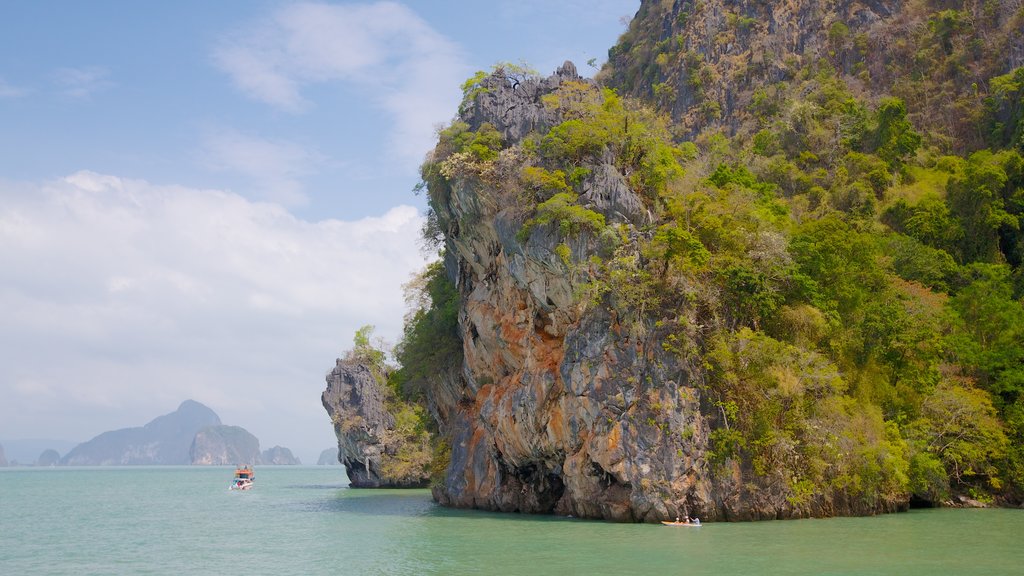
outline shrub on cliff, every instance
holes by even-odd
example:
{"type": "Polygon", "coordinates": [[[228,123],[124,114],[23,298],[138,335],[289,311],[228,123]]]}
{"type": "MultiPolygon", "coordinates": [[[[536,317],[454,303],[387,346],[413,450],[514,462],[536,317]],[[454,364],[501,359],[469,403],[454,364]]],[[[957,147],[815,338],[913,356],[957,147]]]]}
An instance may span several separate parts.
{"type": "Polygon", "coordinates": [[[459,301],[457,291],[445,274],[443,261],[435,261],[406,286],[406,298],[411,308],[405,319],[403,337],[395,348],[395,355],[400,367],[394,372],[390,381],[397,394],[406,400],[423,402],[425,393],[440,376],[460,365],[462,358],[462,342],[459,335],[458,320],[459,301]]]}

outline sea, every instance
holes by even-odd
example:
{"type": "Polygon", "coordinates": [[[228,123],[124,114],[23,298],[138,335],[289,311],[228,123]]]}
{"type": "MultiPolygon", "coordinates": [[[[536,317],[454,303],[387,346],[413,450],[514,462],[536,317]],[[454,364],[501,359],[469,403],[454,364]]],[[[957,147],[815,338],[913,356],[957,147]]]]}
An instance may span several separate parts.
{"type": "Polygon", "coordinates": [[[427,490],[349,490],[342,467],[256,467],[256,488],[247,492],[228,491],[233,467],[0,468],[0,573],[4,575],[424,575],[626,575],[639,574],[716,575],[1024,575],[1024,509],[932,509],[872,517],[708,524],[698,527],[622,524],[562,517],[494,513],[443,508],[433,503],[427,490]]]}

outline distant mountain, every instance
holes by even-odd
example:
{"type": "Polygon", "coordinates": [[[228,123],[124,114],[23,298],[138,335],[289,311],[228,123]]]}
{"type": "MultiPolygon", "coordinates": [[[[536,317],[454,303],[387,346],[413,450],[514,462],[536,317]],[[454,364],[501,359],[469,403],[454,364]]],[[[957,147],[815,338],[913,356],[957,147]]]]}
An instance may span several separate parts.
{"type": "Polygon", "coordinates": [[[8,464],[5,456],[4,449],[2,445],[0,445],[0,467],[6,467],[8,464]]]}
{"type": "Polygon", "coordinates": [[[262,452],[260,462],[261,464],[278,465],[297,465],[301,464],[300,460],[292,454],[292,452],[287,448],[279,446],[275,446],[262,452]]]}
{"type": "Polygon", "coordinates": [[[56,450],[48,449],[42,452],[35,463],[36,466],[45,467],[56,466],[60,464],[60,455],[56,450]]]}
{"type": "Polygon", "coordinates": [[[60,462],[65,465],[164,465],[187,464],[191,463],[190,450],[197,432],[204,428],[221,424],[220,418],[210,408],[191,400],[185,400],[175,412],[158,417],[142,427],[128,428],[106,432],[72,449],[60,462]]]}
{"type": "Polygon", "coordinates": [[[188,462],[194,465],[217,465],[250,464],[259,463],[261,455],[258,439],[242,427],[222,425],[218,424],[201,429],[195,435],[189,451],[189,458],[188,462]]]}
{"type": "Polygon", "coordinates": [[[340,465],[340,462],[338,458],[338,449],[334,447],[323,450],[318,458],[317,465],[340,465]]]}

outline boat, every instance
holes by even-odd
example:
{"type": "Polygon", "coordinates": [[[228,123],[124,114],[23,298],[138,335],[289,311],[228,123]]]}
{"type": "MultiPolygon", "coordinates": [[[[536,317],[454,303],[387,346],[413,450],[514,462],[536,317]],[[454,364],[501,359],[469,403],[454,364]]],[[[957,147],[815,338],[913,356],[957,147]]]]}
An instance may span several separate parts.
{"type": "Polygon", "coordinates": [[[230,486],[230,490],[250,490],[253,486],[255,475],[252,467],[246,465],[236,467],[234,478],[230,486]]]}
{"type": "Polygon", "coordinates": [[[678,519],[675,521],[661,521],[662,524],[668,526],[676,526],[695,527],[699,527],[702,525],[699,520],[693,521],[679,521],[678,519]]]}

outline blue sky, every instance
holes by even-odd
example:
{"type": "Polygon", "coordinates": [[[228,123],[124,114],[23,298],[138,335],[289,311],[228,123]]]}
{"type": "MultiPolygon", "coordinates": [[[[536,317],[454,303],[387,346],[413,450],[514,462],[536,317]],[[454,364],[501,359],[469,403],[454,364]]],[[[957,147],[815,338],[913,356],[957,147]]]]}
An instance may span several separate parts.
{"type": "Polygon", "coordinates": [[[285,444],[308,462],[333,441],[328,421],[318,402],[324,375],[361,325],[376,324],[378,335],[392,343],[399,334],[404,307],[401,285],[425,263],[416,238],[425,202],[413,194],[418,165],[430,147],[437,126],[451,120],[460,97],[459,84],[472,73],[501,61],[525,62],[546,75],[569,58],[587,75],[591,57],[600,63],[639,5],[637,0],[370,2],[190,1],[10,2],[0,22],[0,305],[10,315],[0,328],[0,439],[42,437],[85,440],[107,429],[142,424],[190,397],[213,407],[226,423],[246,426],[267,446],[285,444]]]}

